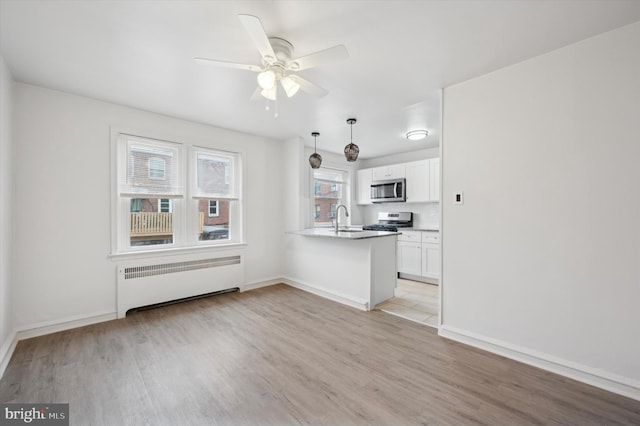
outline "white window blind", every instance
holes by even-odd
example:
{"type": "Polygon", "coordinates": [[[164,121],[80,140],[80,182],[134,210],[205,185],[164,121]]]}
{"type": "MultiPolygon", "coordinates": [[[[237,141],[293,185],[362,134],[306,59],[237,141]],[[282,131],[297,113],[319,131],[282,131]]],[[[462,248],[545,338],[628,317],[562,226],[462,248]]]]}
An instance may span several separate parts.
{"type": "Polygon", "coordinates": [[[192,192],[193,198],[237,199],[238,195],[237,162],[237,155],[217,151],[201,149],[194,150],[196,169],[194,187],[192,192]]]}
{"type": "Polygon", "coordinates": [[[180,171],[182,167],[182,149],[181,145],[174,143],[137,137],[124,134],[120,136],[119,143],[123,145],[121,151],[121,167],[118,167],[118,188],[120,197],[147,198],[151,197],[158,198],[183,198],[184,184],[180,171]]]}

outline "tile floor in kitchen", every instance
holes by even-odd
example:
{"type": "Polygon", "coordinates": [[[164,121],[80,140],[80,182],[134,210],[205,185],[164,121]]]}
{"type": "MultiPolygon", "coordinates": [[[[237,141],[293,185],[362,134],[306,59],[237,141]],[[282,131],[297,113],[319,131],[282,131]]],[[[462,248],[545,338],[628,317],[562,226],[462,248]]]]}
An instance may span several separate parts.
{"type": "Polygon", "coordinates": [[[431,284],[403,279],[398,279],[394,297],[376,306],[376,309],[433,327],[437,327],[438,320],[439,298],[439,286],[431,284]]]}

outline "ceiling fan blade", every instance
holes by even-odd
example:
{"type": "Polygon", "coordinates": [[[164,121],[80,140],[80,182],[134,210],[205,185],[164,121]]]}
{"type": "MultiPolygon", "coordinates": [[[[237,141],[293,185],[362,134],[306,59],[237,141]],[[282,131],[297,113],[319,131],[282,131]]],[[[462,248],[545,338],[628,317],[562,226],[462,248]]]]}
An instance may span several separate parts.
{"type": "Polygon", "coordinates": [[[264,59],[270,64],[276,60],[276,56],[266,33],[260,20],[256,16],[240,14],[238,17],[264,59]]]}
{"type": "Polygon", "coordinates": [[[289,75],[288,77],[290,78],[300,85],[300,90],[310,94],[317,97],[322,97],[328,94],[328,90],[325,89],[315,84],[308,81],[297,75],[289,75]]]}
{"type": "Polygon", "coordinates": [[[261,94],[262,88],[258,86],[250,98],[251,101],[262,100],[264,100],[264,98],[261,94]]]}
{"type": "Polygon", "coordinates": [[[258,72],[262,71],[261,67],[255,65],[234,63],[203,58],[195,58],[196,63],[207,66],[226,68],[238,69],[251,71],[258,72]]]}
{"type": "Polygon", "coordinates": [[[344,45],[338,45],[333,47],[307,55],[290,61],[288,65],[289,69],[294,71],[308,69],[323,64],[331,62],[341,61],[349,58],[349,53],[344,45]]]}

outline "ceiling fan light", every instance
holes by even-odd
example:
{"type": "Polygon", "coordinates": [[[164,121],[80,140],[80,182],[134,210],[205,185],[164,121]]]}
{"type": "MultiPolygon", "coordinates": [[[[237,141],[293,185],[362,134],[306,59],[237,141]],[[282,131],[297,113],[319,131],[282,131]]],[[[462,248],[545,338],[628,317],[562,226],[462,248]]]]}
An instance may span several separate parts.
{"type": "Polygon", "coordinates": [[[276,100],[277,86],[276,87],[275,85],[268,89],[263,89],[260,93],[262,96],[269,100],[275,101],[276,100]]]}
{"type": "Polygon", "coordinates": [[[268,90],[274,87],[276,79],[275,73],[271,70],[267,70],[258,74],[257,79],[259,86],[263,89],[268,90]]]}
{"type": "Polygon", "coordinates": [[[287,97],[291,97],[295,95],[300,88],[300,84],[295,81],[291,78],[287,76],[288,77],[285,77],[280,80],[281,84],[287,95],[287,97]]]}
{"type": "Polygon", "coordinates": [[[427,137],[429,131],[425,130],[413,130],[406,133],[406,138],[410,140],[421,140],[427,137]]]}

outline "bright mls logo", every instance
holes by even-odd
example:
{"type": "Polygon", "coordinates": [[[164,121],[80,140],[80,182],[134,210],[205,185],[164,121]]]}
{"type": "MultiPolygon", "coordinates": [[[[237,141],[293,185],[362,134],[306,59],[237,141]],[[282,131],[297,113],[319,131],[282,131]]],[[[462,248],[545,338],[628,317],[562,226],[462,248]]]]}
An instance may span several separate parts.
{"type": "Polygon", "coordinates": [[[0,404],[0,426],[9,425],[19,425],[29,424],[41,426],[56,426],[69,425],[69,404],[0,404]]]}

